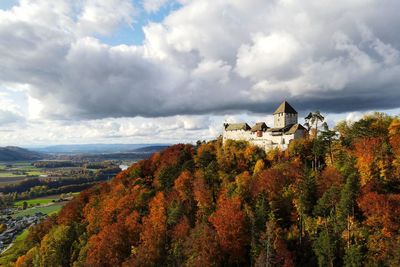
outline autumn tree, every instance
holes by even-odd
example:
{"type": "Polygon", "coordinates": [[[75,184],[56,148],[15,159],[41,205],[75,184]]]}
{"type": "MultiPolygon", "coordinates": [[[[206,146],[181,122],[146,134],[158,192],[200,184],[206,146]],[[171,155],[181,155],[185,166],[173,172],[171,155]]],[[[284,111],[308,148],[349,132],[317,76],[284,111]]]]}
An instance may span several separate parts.
{"type": "Polygon", "coordinates": [[[246,226],[245,215],[241,208],[241,202],[239,197],[230,198],[222,194],[219,199],[216,211],[210,216],[209,220],[215,228],[217,233],[217,238],[222,250],[227,254],[230,263],[241,263],[246,255],[246,246],[249,240],[246,234],[246,226]]]}
{"type": "Polygon", "coordinates": [[[86,264],[89,266],[96,266],[100,267],[113,266],[119,266],[131,253],[128,233],[125,227],[121,222],[118,222],[113,224],[105,226],[99,233],[92,236],[89,241],[89,249],[87,253],[86,264]]]}
{"type": "Polygon", "coordinates": [[[37,256],[39,257],[40,266],[68,266],[72,263],[70,262],[71,250],[71,246],[74,240],[71,234],[71,227],[62,225],[53,228],[43,239],[40,245],[40,249],[37,256]]]}
{"type": "Polygon", "coordinates": [[[222,256],[220,252],[220,248],[217,239],[217,235],[214,229],[205,222],[199,222],[195,228],[191,230],[190,234],[184,245],[185,255],[186,259],[185,264],[187,266],[201,267],[208,266],[220,266],[222,262],[222,256]]]}
{"type": "Polygon", "coordinates": [[[166,252],[165,249],[166,242],[167,220],[166,201],[163,193],[159,191],[149,204],[149,214],[143,218],[143,229],[140,236],[140,243],[138,247],[134,249],[133,257],[131,263],[140,266],[153,266],[162,263],[164,257],[166,252]]]}
{"type": "Polygon", "coordinates": [[[359,170],[360,174],[360,181],[361,185],[364,185],[376,175],[377,175],[377,168],[375,160],[380,148],[382,144],[381,139],[374,137],[370,138],[363,138],[356,141],[354,145],[355,150],[354,150],[357,160],[357,166],[359,170]]]}

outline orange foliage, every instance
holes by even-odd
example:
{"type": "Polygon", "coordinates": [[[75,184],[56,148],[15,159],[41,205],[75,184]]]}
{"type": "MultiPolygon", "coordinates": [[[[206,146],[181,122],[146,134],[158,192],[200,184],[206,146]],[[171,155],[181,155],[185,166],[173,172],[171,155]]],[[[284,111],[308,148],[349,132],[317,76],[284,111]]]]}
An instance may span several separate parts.
{"type": "Polygon", "coordinates": [[[250,188],[251,178],[252,178],[249,173],[247,171],[243,173],[237,176],[236,175],[235,181],[237,188],[236,190],[240,197],[244,199],[244,198],[248,197],[250,188]]]}
{"type": "Polygon", "coordinates": [[[138,245],[140,238],[140,234],[142,227],[140,223],[140,217],[139,212],[135,211],[125,218],[125,226],[127,233],[126,237],[129,240],[129,244],[136,246],[138,245]]]}
{"type": "Polygon", "coordinates": [[[189,221],[186,216],[183,216],[177,225],[176,224],[172,231],[172,239],[176,241],[177,240],[184,240],[188,235],[191,228],[190,229],[189,221]]]}
{"type": "Polygon", "coordinates": [[[174,188],[177,192],[181,201],[184,202],[189,201],[193,198],[192,193],[192,183],[193,179],[191,173],[187,171],[183,171],[175,181],[174,188]]]}
{"type": "Polygon", "coordinates": [[[194,197],[197,203],[197,205],[199,209],[198,213],[198,217],[203,217],[201,216],[207,215],[208,210],[211,208],[212,204],[212,197],[211,193],[206,184],[204,179],[204,175],[202,171],[197,171],[195,174],[195,178],[193,186],[193,189],[194,197]]]}
{"type": "Polygon", "coordinates": [[[89,245],[90,249],[88,250],[87,255],[86,262],[87,266],[117,266],[121,264],[130,254],[130,248],[126,234],[127,234],[126,229],[122,223],[118,222],[110,225],[105,226],[98,234],[92,236],[89,240],[89,245]]]}
{"type": "Polygon", "coordinates": [[[216,234],[214,230],[206,223],[202,223],[197,225],[192,231],[185,245],[185,253],[188,259],[185,266],[201,267],[210,266],[220,266],[221,260],[221,255],[216,238],[216,234]]]}
{"type": "Polygon", "coordinates": [[[26,262],[26,256],[24,255],[19,257],[18,257],[17,261],[15,263],[15,267],[26,267],[28,266],[26,262]]]}
{"type": "Polygon", "coordinates": [[[251,192],[253,197],[255,197],[261,192],[267,193],[269,200],[274,200],[278,199],[281,195],[284,188],[295,182],[299,180],[301,173],[301,169],[299,163],[294,163],[277,165],[277,167],[265,170],[256,175],[251,186],[251,192]]]}
{"type": "Polygon", "coordinates": [[[379,194],[375,192],[370,192],[363,195],[358,199],[358,203],[363,213],[366,218],[365,224],[375,228],[380,228],[385,236],[391,237],[396,232],[400,230],[400,194],[379,194]]]}
{"type": "Polygon", "coordinates": [[[157,265],[158,261],[162,258],[164,251],[164,247],[166,240],[167,221],[166,208],[165,198],[163,193],[159,191],[149,204],[149,214],[143,218],[143,229],[140,236],[140,242],[137,253],[141,257],[135,257],[136,264],[143,265],[144,263],[149,266],[157,265]]]}
{"type": "Polygon", "coordinates": [[[222,250],[228,254],[231,262],[239,262],[246,252],[245,248],[249,241],[246,234],[245,219],[245,215],[241,208],[241,202],[239,197],[228,198],[223,195],[219,198],[217,210],[208,218],[215,228],[217,233],[217,238],[222,250]]]}
{"type": "Polygon", "coordinates": [[[317,182],[317,197],[320,198],[330,187],[335,186],[339,187],[342,183],[343,179],[341,175],[337,170],[337,169],[331,166],[327,166],[318,177],[317,182]]]}
{"type": "Polygon", "coordinates": [[[374,170],[372,164],[382,144],[381,138],[373,137],[371,138],[362,138],[358,140],[354,143],[354,152],[357,158],[357,166],[359,170],[361,178],[361,185],[365,185],[368,181],[372,179],[373,174],[374,170]]]}

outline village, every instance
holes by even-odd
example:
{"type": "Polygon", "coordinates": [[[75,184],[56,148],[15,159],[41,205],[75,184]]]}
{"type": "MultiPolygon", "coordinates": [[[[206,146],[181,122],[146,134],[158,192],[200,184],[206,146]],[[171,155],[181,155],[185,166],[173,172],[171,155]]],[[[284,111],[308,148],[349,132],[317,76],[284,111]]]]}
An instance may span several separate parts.
{"type": "Polygon", "coordinates": [[[9,248],[12,244],[15,238],[19,235],[26,229],[35,224],[39,223],[46,215],[40,212],[38,212],[32,215],[27,215],[22,217],[18,217],[14,218],[12,215],[14,210],[9,209],[2,211],[3,215],[0,218],[0,223],[5,226],[5,231],[0,234],[0,253],[2,253],[9,248]]]}

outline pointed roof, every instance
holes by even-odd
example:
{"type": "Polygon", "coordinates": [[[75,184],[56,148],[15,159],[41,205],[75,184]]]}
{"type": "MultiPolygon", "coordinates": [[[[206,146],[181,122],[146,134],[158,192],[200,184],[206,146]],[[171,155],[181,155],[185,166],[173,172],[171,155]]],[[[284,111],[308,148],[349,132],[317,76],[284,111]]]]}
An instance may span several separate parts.
{"type": "Polygon", "coordinates": [[[246,123],[231,123],[229,124],[225,124],[225,130],[228,131],[244,130],[246,131],[251,129],[249,125],[246,123]]]}
{"type": "Polygon", "coordinates": [[[284,133],[288,135],[291,134],[293,134],[297,132],[299,130],[307,131],[307,129],[305,127],[300,124],[294,124],[289,130],[284,133]]]}
{"type": "Polygon", "coordinates": [[[294,114],[298,114],[298,112],[286,101],[285,101],[280,104],[280,105],[273,114],[283,113],[294,114]]]}
{"type": "Polygon", "coordinates": [[[269,128],[266,124],[265,122],[259,122],[255,124],[251,129],[252,132],[261,131],[265,131],[269,128]]]}

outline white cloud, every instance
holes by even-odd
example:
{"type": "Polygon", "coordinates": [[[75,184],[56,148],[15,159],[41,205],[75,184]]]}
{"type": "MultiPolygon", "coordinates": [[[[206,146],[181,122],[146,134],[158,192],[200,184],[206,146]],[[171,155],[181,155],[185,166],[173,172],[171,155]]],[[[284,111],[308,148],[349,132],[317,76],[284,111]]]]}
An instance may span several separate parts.
{"type": "Polygon", "coordinates": [[[86,0],[82,6],[82,10],[79,16],[77,25],[80,31],[84,33],[90,32],[94,32],[102,34],[107,34],[111,32],[115,27],[122,23],[132,26],[134,20],[133,18],[136,13],[136,11],[132,3],[132,1],[128,0],[86,0]]]}
{"type": "Polygon", "coordinates": [[[237,72],[243,77],[258,81],[261,79],[268,79],[275,80],[280,78],[284,78],[292,73],[291,69],[296,64],[298,64],[298,58],[303,52],[301,46],[290,34],[284,33],[272,33],[268,35],[261,33],[257,33],[252,39],[252,45],[242,45],[239,49],[237,57],[237,72]]]}
{"type": "MultiPolygon", "coordinates": [[[[29,93],[29,115],[17,108],[0,108],[4,112],[3,117],[13,117],[8,112],[34,120],[41,118],[83,120],[82,126],[73,125],[65,134],[73,138],[100,138],[102,130],[110,132],[112,136],[152,136],[152,132],[169,139],[168,131],[183,129],[181,133],[201,129],[208,120],[194,119],[193,114],[236,114],[244,111],[270,113],[283,98],[293,102],[299,111],[314,109],[335,113],[399,107],[400,89],[400,39],[396,29],[400,27],[400,1],[388,0],[383,4],[374,0],[340,1],[284,0],[280,1],[200,0],[178,1],[182,6],[157,23],[153,22],[143,26],[145,37],[142,45],[126,45],[114,46],[103,44],[98,35],[110,35],[121,25],[134,27],[138,9],[128,0],[84,0],[78,1],[56,0],[22,0],[10,10],[0,10],[0,85],[11,85],[19,91],[29,93]],[[106,124],[115,118],[136,116],[149,118],[166,116],[168,123],[163,124],[164,118],[144,119],[140,125],[106,124]],[[103,128],[96,126],[99,119],[108,127],[103,128]],[[86,120],[95,120],[89,128],[86,120]]],[[[163,0],[147,0],[142,3],[147,12],[156,12],[170,1],[163,0]]],[[[217,124],[197,134],[204,136],[217,130],[217,124]]],[[[47,138],[59,136],[57,131],[47,138]]],[[[57,127],[49,120],[46,125],[57,127]]]]}
{"type": "Polygon", "coordinates": [[[11,98],[9,93],[5,92],[2,92],[2,90],[0,90],[0,128],[5,127],[10,127],[10,124],[21,123],[25,122],[24,115],[21,111],[20,108],[16,102],[11,98]]]}
{"type": "Polygon", "coordinates": [[[143,5],[144,9],[148,12],[156,12],[162,7],[168,3],[172,1],[169,0],[143,0],[143,5]]]}

